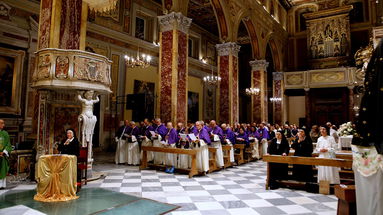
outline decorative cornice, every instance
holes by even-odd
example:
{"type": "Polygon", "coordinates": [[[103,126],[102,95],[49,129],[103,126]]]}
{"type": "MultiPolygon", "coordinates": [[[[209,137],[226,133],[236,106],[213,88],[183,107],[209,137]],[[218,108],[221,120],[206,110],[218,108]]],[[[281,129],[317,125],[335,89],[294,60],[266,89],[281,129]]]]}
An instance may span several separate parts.
{"type": "Polygon", "coordinates": [[[218,56],[227,56],[232,55],[236,57],[238,57],[238,53],[240,49],[240,46],[233,42],[226,42],[228,43],[217,44],[216,47],[218,54],[218,56]]]}
{"type": "Polygon", "coordinates": [[[185,16],[181,13],[180,12],[176,13],[177,12],[171,12],[171,13],[161,16],[158,17],[160,27],[160,31],[163,32],[169,31],[175,29],[179,30],[187,34],[188,34],[189,29],[192,21],[192,19],[185,16]]]}
{"type": "Polygon", "coordinates": [[[283,80],[284,76],[283,78],[283,72],[273,72],[272,76],[273,74],[273,80],[275,81],[279,81],[283,80]]]}
{"type": "Polygon", "coordinates": [[[255,61],[250,61],[249,63],[252,68],[252,71],[257,71],[261,70],[265,71],[267,68],[269,64],[270,63],[265,60],[253,60],[255,61]]]}

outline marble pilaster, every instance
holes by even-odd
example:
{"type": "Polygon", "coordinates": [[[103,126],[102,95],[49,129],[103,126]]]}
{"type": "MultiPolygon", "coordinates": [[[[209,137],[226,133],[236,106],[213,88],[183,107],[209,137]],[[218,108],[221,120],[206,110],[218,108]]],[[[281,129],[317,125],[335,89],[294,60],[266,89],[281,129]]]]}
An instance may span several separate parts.
{"type": "Polygon", "coordinates": [[[250,61],[249,63],[252,69],[251,72],[251,87],[253,88],[257,88],[261,89],[259,95],[252,95],[251,99],[251,103],[252,111],[251,113],[253,123],[254,122],[261,123],[259,122],[267,121],[267,88],[265,78],[266,80],[266,70],[269,64],[266,60],[253,60],[255,61],[250,61]]]}

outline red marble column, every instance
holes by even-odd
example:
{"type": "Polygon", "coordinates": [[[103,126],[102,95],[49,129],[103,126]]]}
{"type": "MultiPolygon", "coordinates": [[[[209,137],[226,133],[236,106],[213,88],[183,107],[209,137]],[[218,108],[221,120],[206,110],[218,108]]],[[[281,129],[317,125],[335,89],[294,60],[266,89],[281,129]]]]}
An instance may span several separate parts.
{"type": "Polygon", "coordinates": [[[265,99],[267,98],[266,93],[266,84],[264,80],[266,75],[266,70],[269,63],[264,60],[253,60],[255,61],[250,61],[249,63],[252,69],[251,74],[251,87],[260,89],[260,93],[257,95],[252,95],[251,98],[251,103],[252,101],[251,108],[252,106],[251,114],[252,122],[256,122],[259,123],[267,120],[267,115],[265,111],[263,110],[267,110],[267,103],[265,99]]]}
{"type": "Polygon", "coordinates": [[[88,7],[82,0],[41,0],[40,9],[39,34],[38,49],[50,48],[71,49],[78,49],[85,50],[86,27],[88,7]]]}
{"type": "Polygon", "coordinates": [[[232,126],[234,123],[239,121],[239,110],[238,77],[238,54],[240,46],[235,43],[229,42],[230,43],[217,44],[216,47],[218,51],[218,71],[221,78],[221,81],[219,85],[218,96],[218,117],[220,123],[230,123],[232,126]]]}
{"type": "Polygon", "coordinates": [[[282,124],[282,117],[283,111],[282,111],[283,99],[283,72],[274,72],[273,75],[273,85],[274,83],[273,90],[273,96],[277,98],[281,98],[282,100],[280,101],[275,102],[273,108],[274,106],[274,123],[282,124]]]}
{"type": "Polygon", "coordinates": [[[160,50],[159,85],[159,98],[157,111],[161,119],[165,122],[170,121],[174,123],[179,122],[187,123],[187,94],[188,72],[187,65],[188,67],[188,30],[191,23],[191,19],[186,17],[180,13],[173,12],[163,16],[159,16],[160,31],[160,42],[161,46],[160,50]]]}

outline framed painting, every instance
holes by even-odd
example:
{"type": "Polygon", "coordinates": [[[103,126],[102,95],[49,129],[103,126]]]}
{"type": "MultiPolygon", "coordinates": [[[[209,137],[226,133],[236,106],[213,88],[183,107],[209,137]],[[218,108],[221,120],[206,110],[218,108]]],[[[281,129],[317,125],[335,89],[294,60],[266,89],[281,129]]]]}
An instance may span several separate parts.
{"type": "Polygon", "coordinates": [[[135,102],[137,103],[133,108],[133,120],[139,121],[140,120],[144,120],[142,119],[147,118],[151,119],[154,118],[154,112],[155,90],[155,83],[138,80],[134,80],[134,88],[135,102]]]}
{"type": "Polygon", "coordinates": [[[0,48],[0,88],[1,86],[0,95],[0,113],[20,115],[21,113],[20,103],[21,91],[21,83],[22,79],[21,74],[22,74],[25,52],[20,50],[16,50],[4,48],[0,48]]]}
{"type": "Polygon", "coordinates": [[[194,122],[198,120],[199,120],[199,94],[194,92],[188,91],[188,121],[190,121],[194,122]]]}
{"type": "Polygon", "coordinates": [[[53,104],[52,107],[51,117],[50,124],[50,132],[51,142],[55,143],[56,142],[60,142],[66,139],[66,135],[65,131],[70,128],[74,129],[78,138],[80,138],[80,134],[78,133],[79,129],[78,117],[81,112],[81,107],[76,105],[53,104]]]}

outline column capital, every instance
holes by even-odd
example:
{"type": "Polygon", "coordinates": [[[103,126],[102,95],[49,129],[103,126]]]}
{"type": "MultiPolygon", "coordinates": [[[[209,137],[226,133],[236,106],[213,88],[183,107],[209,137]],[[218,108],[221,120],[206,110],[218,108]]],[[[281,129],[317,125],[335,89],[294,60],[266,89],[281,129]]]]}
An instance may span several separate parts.
{"type": "Polygon", "coordinates": [[[192,19],[185,16],[182,13],[178,12],[172,12],[170,13],[162,16],[158,16],[159,23],[160,27],[160,31],[163,32],[169,31],[175,29],[179,30],[184,33],[187,34],[188,34],[189,28],[191,24],[192,20],[192,19]]]}
{"type": "Polygon", "coordinates": [[[279,81],[283,80],[283,72],[273,72],[272,76],[273,74],[273,80],[275,81],[279,81]]]}
{"type": "Polygon", "coordinates": [[[233,42],[226,42],[228,43],[217,44],[216,47],[218,54],[218,56],[225,56],[232,55],[236,57],[238,57],[238,53],[240,49],[240,46],[233,42]]]}
{"type": "Polygon", "coordinates": [[[252,68],[252,71],[263,70],[264,72],[267,68],[269,64],[270,63],[265,60],[253,60],[255,61],[250,61],[249,63],[252,68]]]}

